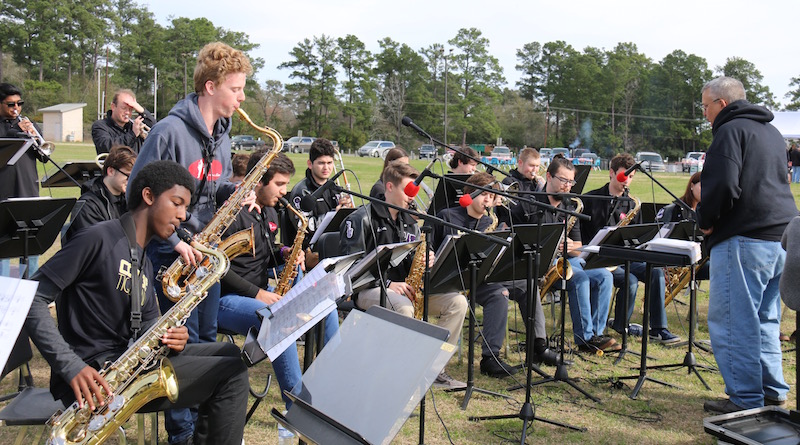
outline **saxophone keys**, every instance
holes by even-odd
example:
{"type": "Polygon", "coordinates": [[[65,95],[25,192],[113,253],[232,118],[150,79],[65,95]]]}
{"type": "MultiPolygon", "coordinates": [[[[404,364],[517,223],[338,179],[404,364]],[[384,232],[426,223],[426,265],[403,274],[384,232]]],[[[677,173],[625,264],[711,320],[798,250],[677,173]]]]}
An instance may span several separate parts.
{"type": "Polygon", "coordinates": [[[181,292],[181,288],[177,285],[169,285],[167,288],[167,292],[170,298],[172,299],[176,299],[179,297],[181,292]]]}
{"type": "Polygon", "coordinates": [[[201,279],[205,277],[210,273],[209,269],[205,266],[199,266],[196,270],[195,274],[198,278],[202,278],[201,279]]]}

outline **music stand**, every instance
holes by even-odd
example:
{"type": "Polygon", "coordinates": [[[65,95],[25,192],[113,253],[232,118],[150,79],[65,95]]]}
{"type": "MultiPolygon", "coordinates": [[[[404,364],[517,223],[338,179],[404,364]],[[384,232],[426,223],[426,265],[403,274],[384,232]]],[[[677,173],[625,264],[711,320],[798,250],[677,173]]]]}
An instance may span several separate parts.
{"type": "Polygon", "coordinates": [[[651,203],[642,203],[640,207],[641,223],[653,223],[658,222],[656,218],[660,210],[669,204],[663,203],[651,203]]]}
{"type": "Polygon", "coordinates": [[[374,305],[365,312],[351,311],[340,327],[340,341],[326,346],[304,374],[300,383],[291,393],[285,393],[294,401],[285,416],[277,409],[272,410],[273,418],[307,442],[337,445],[352,444],[386,444],[390,443],[455,351],[455,347],[446,342],[449,332],[443,328],[395,313],[374,305]]]}
{"type": "Polygon", "coordinates": [[[459,205],[458,200],[463,194],[464,185],[462,183],[467,181],[471,175],[463,174],[445,174],[439,181],[426,213],[432,215],[436,215],[442,210],[446,208],[454,207],[459,205]],[[460,183],[455,181],[462,181],[460,183]]]}
{"type": "Polygon", "coordinates": [[[475,313],[476,305],[476,294],[479,284],[483,283],[486,276],[501,250],[501,246],[488,239],[471,234],[461,235],[448,237],[437,256],[436,263],[432,269],[429,281],[430,289],[428,294],[437,294],[464,290],[464,276],[469,277],[469,291],[468,354],[467,365],[468,375],[466,387],[446,390],[450,392],[466,391],[461,407],[465,411],[474,391],[497,397],[507,398],[511,397],[474,386],[475,313]]]}
{"type": "MultiPolygon", "coordinates": [[[[620,259],[605,257],[598,254],[599,248],[603,246],[636,247],[650,240],[658,234],[659,224],[639,224],[615,227],[602,236],[598,233],[588,246],[582,249],[586,255],[581,255],[586,261],[585,269],[616,266],[624,264],[625,269],[623,298],[621,303],[624,309],[621,313],[624,314],[621,348],[615,361],[615,365],[622,361],[627,352],[636,355],[640,354],[628,350],[628,330],[629,326],[628,307],[631,297],[629,293],[629,280],[631,260],[624,258],[620,259]]],[[[643,336],[650,334],[643,331],[643,336]]]]}
{"type": "MultiPolygon", "coordinates": [[[[527,283],[526,346],[526,399],[518,414],[468,417],[471,421],[510,419],[516,418],[523,419],[521,443],[525,444],[528,422],[538,421],[578,431],[584,431],[586,429],[535,416],[531,400],[532,374],[533,370],[545,377],[550,377],[533,364],[533,358],[535,303],[538,291],[538,279],[546,273],[549,268],[549,263],[540,261],[540,255],[552,258],[558,243],[563,224],[538,224],[536,225],[516,225],[511,247],[501,252],[495,267],[487,278],[488,282],[504,282],[524,279],[527,283]],[[515,260],[523,257],[527,260],[525,269],[515,267],[515,260]]],[[[500,236],[507,236],[509,231],[494,232],[500,236]]],[[[563,366],[563,351],[561,358],[563,366]]]]}
{"type": "Polygon", "coordinates": [[[66,187],[79,186],[88,181],[95,178],[102,177],[102,168],[94,161],[74,161],[65,163],[63,167],[56,166],[58,169],[49,173],[42,177],[41,181],[43,187],[66,187]]]}
{"type": "Polygon", "coordinates": [[[345,276],[345,283],[347,287],[346,295],[351,295],[357,293],[367,287],[370,287],[383,273],[389,266],[393,267],[397,267],[409,253],[415,250],[420,245],[421,241],[414,241],[416,242],[387,244],[380,245],[351,267],[345,276]]]}
{"type": "Polygon", "coordinates": [[[329,211],[323,218],[313,235],[309,243],[311,246],[315,245],[323,233],[335,232],[339,232],[341,224],[350,214],[356,210],[355,208],[340,208],[340,209],[329,211]]]}
{"type": "MultiPolygon", "coordinates": [[[[50,198],[14,198],[0,202],[0,258],[9,258],[20,257],[20,264],[27,266],[28,257],[32,255],[41,255],[52,245],[58,235],[76,200],[75,198],[54,199],[50,198]]],[[[26,267],[23,278],[28,278],[29,272],[26,267]]]]}
{"type": "Polygon", "coordinates": [[[2,138],[0,138],[0,165],[14,165],[17,161],[27,150],[32,144],[32,139],[2,138]]]}
{"type": "Polygon", "coordinates": [[[645,381],[651,381],[665,386],[677,388],[677,385],[673,385],[663,381],[647,376],[647,353],[649,326],[650,283],[653,267],[662,266],[686,266],[691,264],[689,257],[685,255],[659,252],[628,247],[601,246],[598,256],[629,262],[646,262],[646,273],[643,318],[642,352],[638,375],[619,377],[620,380],[637,378],[637,382],[630,396],[631,399],[636,399],[641,388],[645,381]]]}
{"type": "Polygon", "coordinates": [[[592,166],[590,165],[575,165],[575,178],[574,176],[575,183],[570,190],[570,193],[577,194],[581,194],[584,188],[590,172],[591,172],[592,166]]]}
{"type": "MultiPolygon", "coordinates": [[[[688,349],[682,363],[665,364],[654,366],[650,366],[651,369],[662,369],[677,368],[687,366],[687,374],[694,373],[707,390],[712,390],[699,373],[698,368],[713,372],[713,368],[700,364],[698,366],[693,350],[694,345],[700,347],[695,341],[696,323],[697,289],[695,278],[697,266],[693,264],[689,266],[690,272],[689,292],[690,296],[689,311],[689,337],[687,343],[688,349]]],[[[702,239],[702,231],[698,237],[695,223],[691,221],[685,221],[677,223],[673,223],[665,227],[668,231],[667,237],[672,239],[691,240],[702,239]]]]}

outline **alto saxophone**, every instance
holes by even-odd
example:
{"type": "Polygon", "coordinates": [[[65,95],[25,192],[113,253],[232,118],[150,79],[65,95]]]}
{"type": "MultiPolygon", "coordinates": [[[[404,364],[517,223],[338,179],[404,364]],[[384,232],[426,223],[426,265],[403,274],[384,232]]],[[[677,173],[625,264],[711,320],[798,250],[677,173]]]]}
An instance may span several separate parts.
{"type": "MultiPolygon", "coordinates": [[[[223,234],[235,219],[242,207],[242,202],[255,188],[267,171],[272,160],[280,153],[283,144],[281,136],[274,129],[256,126],[246,113],[241,108],[237,108],[240,117],[252,127],[272,139],[273,143],[272,149],[264,155],[248,174],[236,190],[220,208],[211,220],[201,232],[195,235],[194,239],[197,243],[207,246],[214,247],[219,245],[223,234]]],[[[182,258],[178,257],[163,274],[162,285],[165,296],[172,301],[176,302],[189,292],[189,288],[196,285],[194,281],[197,275],[193,273],[195,268],[184,263],[182,258]]]]}
{"type": "MultiPolygon", "coordinates": [[[[628,211],[620,220],[616,227],[622,227],[627,225],[631,223],[634,218],[639,212],[641,207],[641,203],[640,199],[632,195],[630,195],[628,187],[624,187],[622,197],[630,199],[634,201],[634,208],[628,211]]],[[[618,266],[609,266],[611,267],[606,267],[606,269],[613,272],[618,266]]]]}
{"type": "MultiPolygon", "coordinates": [[[[542,280],[542,284],[540,288],[540,295],[543,297],[548,293],[553,285],[558,281],[564,278],[571,279],[573,272],[570,264],[565,257],[559,257],[563,253],[561,247],[565,240],[565,234],[562,233],[551,263],[554,261],[556,262],[547,271],[542,280]]],[[[566,230],[567,235],[571,231],[578,219],[575,215],[568,218],[566,230]]],[[[572,200],[576,204],[574,212],[580,213],[583,209],[583,203],[578,197],[573,197],[572,200]]]]}
{"type": "Polygon", "coordinates": [[[426,263],[427,251],[426,246],[426,235],[424,232],[420,238],[421,244],[419,245],[413,258],[409,274],[405,281],[414,291],[414,318],[418,319],[422,319],[424,308],[423,285],[423,281],[426,263]]]}
{"type": "Polygon", "coordinates": [[[299,255],[302,250],[303,241],[308,227],[308,219],[304,215],[288,202],[285,198],[281,197],[280,202],[299,219],[300,222],[297,234],[294,240],[289,258],[286,259],[284,269],[280,277],[274,292],[279,295],[283,295],[290,290],[297,274],[297,268],[295,264],[299,255]]]}
{"type": "MultiPolygon", "coordinates": [[[[173,367],[166,357],[168,349],[159,342],[169,328],[183,325],[189,315],[206,296],[208,288],[218,281],[228,270],[229,260],[224,252],[195,243],[195,247],[203,253],[205,265],[195,271],[195,285],[146,332],[114,362],[103,367],[100,373],[112,389],[113,396],[108,397],[102,389],[107,404],[101,406],[97,405],[93,412],[87,403],[80,409],[77,401],[63,411],[56,412],[46,424],[52,428],[47,443],[53,445],[101,444],[143,406],[150,401],[165,396],[172,402],[177,400],[179,388],[173,367]]],[[[247,245],[231,244],[233,250],[247,249],[247,245]]]]}
{"type": "MultiPolygon", "coordinates": [[[[665,267],[665,298],[664,303],[665,307],[671,302],[673,298],[685,288],[689,284],[691,277],[690,265],[683,267],[665,267]]],[[[694,266],[695,270],[695,274],[702,268],[709,259],[707,255],[699,263],[694,266]]]]}

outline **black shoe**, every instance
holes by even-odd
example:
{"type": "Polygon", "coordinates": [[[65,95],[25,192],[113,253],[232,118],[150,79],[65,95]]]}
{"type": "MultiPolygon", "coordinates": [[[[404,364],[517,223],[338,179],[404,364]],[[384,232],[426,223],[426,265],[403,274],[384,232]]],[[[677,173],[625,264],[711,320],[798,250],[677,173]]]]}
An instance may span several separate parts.
{"type": "Polygon", "coordinates": [[[516,374],[519,369],[506,363],[502,360],[498,358],[496,359],[491,356],[484,356],[480,363],[480,370],[481,374],[488,375],[497,378],[501,378],[516,374]]]}
{"type": "MultiPolygon", "coordinates": [[[[556,351],[552,349],[548,348],[540,353],[534,353],[533,358],[534,363],[540,364],[541,363],[552,366],[557,366],[560,362],[560,354],[556,351]]],[[[573,364],[573,362],[569,360],[565,360],[565,365],[569,366],[573,364]]]]}
{"type": "Polygon", "coordinates": [[[785,408],[787,404],[787,400],[780,400],[767,397],[765,397],[764,400],[764,405],[767,406],[779,406],[777,407],[785,408]]]}
{"type": "Polygon", "coordinates": [[[722,414],[726,414],[730,413],[744,410],[746,408],[743,408],[730,401],[730,399],[721,399],[719,400],[712,400],[704,402],[704,410],[709,412],[722,414]]]}

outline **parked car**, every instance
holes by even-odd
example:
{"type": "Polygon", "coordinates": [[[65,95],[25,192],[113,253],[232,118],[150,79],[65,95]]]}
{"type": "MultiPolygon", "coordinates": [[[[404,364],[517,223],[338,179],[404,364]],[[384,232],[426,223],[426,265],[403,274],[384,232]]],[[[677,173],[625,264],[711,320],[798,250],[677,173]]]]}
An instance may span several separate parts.
{"type": "Polygon", "coordinates": [[[509,148],[505,146],[496,146],[491,150],[490,158],[496,158],[500,160],[509,160],[513,157],[509,148]]]}
{"type": "Polygon", "coordinates": [[[564,155],[563,156],[567,159],[571,159],[570,156],[570,150],[567,148],[552,148],[551,157],[551,158],[558,154],[564,155]]]}
{"type": "Polygon", "coordinates": [[[597,163],[598,157],[596,154],[589,152],[585,152],[577,156],[573,157],[572,162],[575,165],[588,165],[593,166],[597,163]]]}
{"type": "Polygon", "coordinates": [[[651,171],[656,171],[661,172],[666,171],[665,165],[662,158],[660,154],[653,152],[638,152],[635,156],[635,162],[642,162],[642,167],[650,170],[651,171]]]}
{"type": "Polygon", "coordinates": [[[420,159],[427,159],[425,158],[434,159],[437,155],[437,150],[434,145],[430,144],[424,144],[419,147],[418,151],[420,159]]]}
{"type": "Polygon", "coordinates": [[[231,138],[231,146],[232,150],[242,150],[240,149],[252,150],[257,149],[265,145],[267,143],[259,138],[257,139],[252,136],[248,135],[236,135],[231,138]]]}
{"type": "Polygon", "coordinates": [[[586,148],[576,148],[572,150],[571,155],[572,158],[577,158],[587,153],[591,153],[591,150],[586,148]]]}
{"type": "Polygon", "coordinates": [[[703,166],[705,158],[705,152],[689,152],[686,157],[681,160],[682,172],[691,172],[702,171],[703,166]]]}
{"type": "Polygon", "coordinates": [[[300,136],[295,136],[285,141],[283,146],[282,151],[286,152],[295,153],[304,153],[309,151],[311,145],[316,138],[312,137],[300,136]]]}
{"type": "Polygon", "coordinates": [[[552,155],[552,149],[550,148],[542,148],[538,150],[540,157],[541,166],[546,169],[550,162],[552,155]]]}
{"type": "Polygon", "coordinates": [[[390,149],[395,147],[394,142],[388,141],[370,141],[358,149],[358,155],[361,157],[365,156],[376,157],[385,157],[386,152],[390,149]]]}

